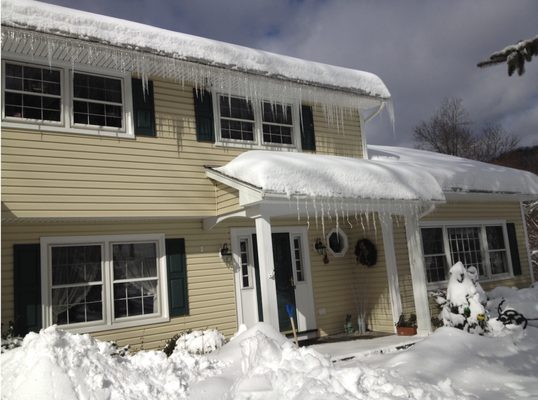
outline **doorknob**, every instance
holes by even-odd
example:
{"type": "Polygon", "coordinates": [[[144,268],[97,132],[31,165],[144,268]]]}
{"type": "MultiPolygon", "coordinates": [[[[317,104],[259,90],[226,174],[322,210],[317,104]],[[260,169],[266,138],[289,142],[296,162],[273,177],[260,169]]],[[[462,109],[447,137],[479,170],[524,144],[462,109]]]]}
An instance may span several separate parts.
{"type": "Polygon", "coordinates": [[[290,280],[290,287],[294,289],[297,287],[295,286],[293,277],[291,275],[290,280]]]}

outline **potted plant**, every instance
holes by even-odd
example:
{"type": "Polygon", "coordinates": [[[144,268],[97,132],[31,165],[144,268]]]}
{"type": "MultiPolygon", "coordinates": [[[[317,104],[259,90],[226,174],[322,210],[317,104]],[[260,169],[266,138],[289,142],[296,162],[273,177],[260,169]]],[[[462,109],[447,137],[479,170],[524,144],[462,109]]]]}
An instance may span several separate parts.
{"type": "Polygon", "coordinates": [[[397,335],[404,336],[412,336],[417,334],[416,314],[411,314],[407,320],[402,313],[396,325],[397,335]]]}

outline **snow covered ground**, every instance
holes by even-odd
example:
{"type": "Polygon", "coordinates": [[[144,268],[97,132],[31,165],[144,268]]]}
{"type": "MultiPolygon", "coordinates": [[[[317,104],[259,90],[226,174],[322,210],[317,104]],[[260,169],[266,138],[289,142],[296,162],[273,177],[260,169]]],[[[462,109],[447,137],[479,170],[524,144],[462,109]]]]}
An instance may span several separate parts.
{"type": "MultiPolygon", "coordinates": [[[[142,351],[132,355],[120,356],[112,345],[92,339],[89,335],[74,335],[52,327],[26,337],[22,347],[1,354],[2,382],[2,399],[182,399],[410,399],[505,399],[538,398],[538,321],[530,321],[526,330],[512,325],[496,330],[496,336],[477,336],[452,328],[443,328],[406,350],[389,353],[356,357],[351,360],[334,363],[313,348],[298,348],[266,324],[261,323],[248,330],[243,329],[229,342],[221,347],[222,339],[216,331],[196,332],[179,340],[180,344],[168,359],[162,351],[142,351]]],[[[505,297],[507,306],[518,307],[529,318],[538,318],[538,284],[534,288],[519,290],[505,288],[497,289],[489,295],[505,297]]],[[[493,312],[500,300],[494,299],[489,303],[493,312]]],[[[348,342],[350,354],[354,352],[353,342],[348,342]]]]}

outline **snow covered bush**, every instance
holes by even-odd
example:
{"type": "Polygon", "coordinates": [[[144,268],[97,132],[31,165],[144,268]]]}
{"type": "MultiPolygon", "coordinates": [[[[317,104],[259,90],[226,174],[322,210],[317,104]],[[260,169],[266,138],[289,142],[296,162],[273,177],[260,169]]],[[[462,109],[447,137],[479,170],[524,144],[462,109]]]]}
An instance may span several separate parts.
{"type": "MultiPolygon", "coordinates": [[[[5,332],[2,332],[1,339],[1,354],[8,350],[11,350],[18,347],[22,345],[23,338],[14,334],[14,324],[10,320],[8,328],[5,332]]],[[[3,323],[2,326],[3,329],[3,323]]]]}
{"type": "Polygon", "coordinates": [[[436,297],[437,302],[442,308],[440,316],[444,326],[457,328],[471,333],[482,334],[488,331],[488,317],[485,307],[487,300],[485,293],[478,282],[478,273],[474,265],[467,268],[459,261],[450,268],[449,275],[449,282],[444,299],[442,293],[438,293],[436,297]]]}
{"type": "Polygon", "coordinates": [[[171,338],[166,344],[163,350],[168,357],[176,351],[185,351],[191,354],[207,354],[220,348],[225,342],[224,336],[217,329],[209,329],[202,331],[197,331],[199,330],[182,332],[171,338]]]}

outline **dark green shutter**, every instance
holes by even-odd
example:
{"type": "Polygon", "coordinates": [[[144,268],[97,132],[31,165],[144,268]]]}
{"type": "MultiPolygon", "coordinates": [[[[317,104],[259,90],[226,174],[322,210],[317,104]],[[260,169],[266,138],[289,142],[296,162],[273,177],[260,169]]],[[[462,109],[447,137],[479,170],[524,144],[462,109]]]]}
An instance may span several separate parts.
{"type": "Polygon", "coordinates": [[[184,239],[166,239],[165,243],[166,251],[167,271],[168,281],[169,312],[171,317],[184,315],[188,314],[187,272],[185,248],[185,243],[184,239]]]}
{"type": "Polygon", "coordinates": [[[213,111],[212,96],[209,91],[193,89],[193,94],[195,110],[196,126],[197,141],[202,142],[215,142],[214,128],[213,111]]]}
{"type": "Polygon", "coordinates": [[[515,275],[521,275],[522,273],[518,247],[517,243],[516,232],[514,223],[507,223],[507,230],[508,238],[510,249],[512,265],[513,273],[515,275]]]}
{"type": "Polygon", "coordinates": [[[15,330],[16,334],[23,335],[31,331],[39,331],[42,327],[41,292],[41,275],[40,252],[40,244],[20,244],[14,246],[14,274],[15,330]]]}
{"type": "Polygon", "coordinates": [[[301,136],[302,150],[316,151],[315,133],[312,107],[310,106],[302,105],[301,132],[301,136]]]}
{"type": "Polygon", "coordinates": [[[135,135],[156,137],[154,104],[154,100],[153,81],[147,81],[148,86],[146,91],[143,90],[142,80],[134,78],[132,80],[132,89],[133,107],[134,125],[135,135]]]}

